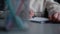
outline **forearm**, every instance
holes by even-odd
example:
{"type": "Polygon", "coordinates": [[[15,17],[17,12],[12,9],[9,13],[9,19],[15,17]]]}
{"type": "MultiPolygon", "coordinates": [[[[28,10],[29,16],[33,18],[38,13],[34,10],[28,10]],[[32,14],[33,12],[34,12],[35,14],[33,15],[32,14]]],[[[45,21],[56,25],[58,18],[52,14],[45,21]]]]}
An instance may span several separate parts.
{"type": "Polygon", "coordinates": [[[51,15],[57,12],[60,12],[60,4],[57,4],[59,3],[52,1],[54,2],[48,1],[47,2],[47,6],[46,7],[49,15],[51,15]]]}

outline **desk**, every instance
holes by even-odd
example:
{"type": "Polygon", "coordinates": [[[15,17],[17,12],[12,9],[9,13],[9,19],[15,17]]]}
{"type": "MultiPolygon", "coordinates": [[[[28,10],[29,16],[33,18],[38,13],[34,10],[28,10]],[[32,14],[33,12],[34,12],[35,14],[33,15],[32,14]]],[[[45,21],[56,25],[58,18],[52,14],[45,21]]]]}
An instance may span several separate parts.
{"type": "MultiPolygon", "coordinates": [[[[59,34],[59,28],[58,30],[59,26],[58,24],[49,24],[51,23],[43,24],[31,22],[29,22],[28,27],[29,25],[28,30],[24,31],[20,31],[16,28],[15,27],[12,31],[6,32],[4,32],[4,34],[6,33],[7,34],[59,34]]],[[[30,20],[31,20],[31,19],[30,18],[30,20]]],[[[48,20],[48,19],[47,18],[47,20],[48,20]]],[[[0,34],[1,34],[1,33],[0,32],[0,34]]],[[[3,34],[3,33],[2,33],[2,34],[3,34]]]]}

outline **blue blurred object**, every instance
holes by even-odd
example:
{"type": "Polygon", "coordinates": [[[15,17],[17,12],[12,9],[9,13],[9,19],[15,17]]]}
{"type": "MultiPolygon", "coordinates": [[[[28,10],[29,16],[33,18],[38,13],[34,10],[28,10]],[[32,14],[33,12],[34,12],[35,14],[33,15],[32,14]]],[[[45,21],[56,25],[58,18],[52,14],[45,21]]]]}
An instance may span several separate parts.
{"type": "Polygon", "coordinates": [[[13,24],[13,18],[11,14],[9,12],[9,16],[8,14],[7,19],[6,23],[7,21],[6,29],[9,30],[12,28],[13,24]]]}
{"type": "Polygon", "coordinates": [[[16,10],[14,10],[14,6],[13,8],[11,0],[7,0],[6,2],[7,2],[10,13],[13,17],[14,18],[19,29],[24,29],[24,25],[22,19],[18,16],[16,16],[16,10]]]}

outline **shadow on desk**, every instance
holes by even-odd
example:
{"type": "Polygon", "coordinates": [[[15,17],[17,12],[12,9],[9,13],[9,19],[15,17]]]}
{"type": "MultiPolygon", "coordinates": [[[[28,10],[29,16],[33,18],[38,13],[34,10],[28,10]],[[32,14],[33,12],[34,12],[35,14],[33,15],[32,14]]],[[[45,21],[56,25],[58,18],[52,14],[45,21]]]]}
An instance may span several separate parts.
{"type": "Polygon", "coordinates": [[[50,21],[46,21],[45,23],[56,24],[60,24],[60,22],[54,21],[56,22],[52,21],[48,20],[50,21]]]}
{"type": "MultiPolygon", "coordinates": [[[[44,23],[42,24],[60,24],[60,22],[56,22],[50,21],[43,21],[44,23]]],[[[41,21],[32,21],[32,20],[29,22],[37,23],[41,24],[41,21]]]]}

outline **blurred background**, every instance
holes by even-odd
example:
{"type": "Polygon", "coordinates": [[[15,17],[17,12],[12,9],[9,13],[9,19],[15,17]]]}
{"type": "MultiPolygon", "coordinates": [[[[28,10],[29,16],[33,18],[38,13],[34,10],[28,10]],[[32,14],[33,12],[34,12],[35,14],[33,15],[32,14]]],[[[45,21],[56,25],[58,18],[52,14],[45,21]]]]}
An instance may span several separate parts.
{"type": "MultiPolygon", "coordinates": [[[[60,34],[60,24],[52,24],[57,22],[53,22],[48,20],[49,20],[47,16],[48,16],[47,10],[45,9],[45,13],[43,13],[39,11],[36,11],[33,14],[32,9],[31,12],[29,12],[29,8],[26,7],[29,7],[30,5],[29,5],[30,0],[10,0],[10,3],[7,0],[0,0],[0,34],[60,34]],[[20,18],[20,20],[17,20],[18,19],[20,18]],[[15,17],[17,17],[16,20],[15,17]],[[24,6],[23,8],[22,6],[24,6]],[[12,8],[10,9],[10,7],[12,8]],[[31,13],[30,15],[29,13],[31,13]],[[19,23],[19,21],[21,22],[19,23]],[[23,4],[24,3],[24,5],[23,4]],[[23,10],[21,11],[21,10],[23,10]],[[13,16],[13,15],[15,15],[13,16]],[[18,18],[18,17],[20,17],[18,18]],[[25,2],[24,1],[25,1],[25,2]],[[12,4],[11,4],[12,3],[12,4]],[[12,6],[12,7],[11,6],[12,6]],[[21,8],[22,7],[22,8],[21,8]],[[20,11],[20,12],[19,11],[20,11]],[[15,14],[14,14],[15,13],[15,14]],[[44,14],[44,15],[43,15],[44,14]],[[34,15],[34,16],[33,16],[34,15]],[[42,15],[43,15],[43,16],[42,15]],[[32,16],[32,17],[31,16],[32,16]],[[21,28],[21,29],[20,29],[21,28]]],[[[41,11],[44,11],[44,10],[42,10],[42,9],[44,9],[44,8],[42,8],[43,7],[43,3],[42,2],[44,2],[44,0],[39,0],[41,5],[41,8],[38,8],[40,10],[41,9],[41,11]]],[[[59,0],[53,0],[59,3],[60,3],[60,1],[59,0]]],[[[33,1],[33,0],[32,0],[33,1]]]]}

